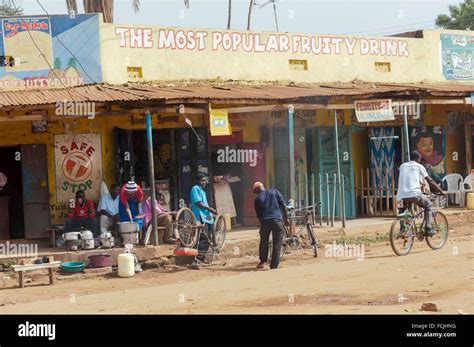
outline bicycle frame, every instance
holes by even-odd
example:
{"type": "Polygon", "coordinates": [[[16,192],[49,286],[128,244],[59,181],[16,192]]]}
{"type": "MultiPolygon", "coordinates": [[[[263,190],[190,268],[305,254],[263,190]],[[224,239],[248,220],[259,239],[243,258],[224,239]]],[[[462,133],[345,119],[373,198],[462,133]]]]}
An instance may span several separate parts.
{"type": "Polygon", "coordinates": [[[414,230],[414,233],[420,240],[423,239],[424,235],[422,232],[426,221],[424,217],[424,209],[421,209],[420,211],[414,214],[413,215],[412,213],[410,217],[401,217],[408,220],[409,222],[409,226],[408,226],[411,231],[414,230]],[[415,221],[421,216],[423,216],[423,220],[421,224],[417,226],[415,221]]]}
{"type": "Polygon", "coordinates": [[[204,231],[204,225],[200,225],[198,229],[196,243],[194,248],[198,249],[202,233],[203,234],[207,241],[210,248],[212,252],[207,251],[200,254],[205,256],[209,254],[212,254],[214,258],[214,255],[220,252],[219,251],[216,246],[215,233],[212,227],[209,231],[210,235],[210,238],[208,234],[208,233],[204,231]]]}

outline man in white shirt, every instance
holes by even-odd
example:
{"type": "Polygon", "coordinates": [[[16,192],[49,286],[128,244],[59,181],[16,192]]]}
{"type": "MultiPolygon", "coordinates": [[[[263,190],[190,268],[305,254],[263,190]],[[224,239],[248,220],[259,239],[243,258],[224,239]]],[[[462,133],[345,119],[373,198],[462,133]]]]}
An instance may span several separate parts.
{"type": "Polygon", "coordinates": [[[429,176],[425,168],[421,163],[421,154],[415,151],[410,154],[412,160],[403,164],[399,167],[399,179],[397,197],[396,195],[397,200],[402,201],[405,203],[415,203],[419,206],[424,208],[424,212],[426,224],[426,233],[429,237],[436,233],[432,229],[432,222],[433,218],[432,209],[432,204],[428,197],[423,194],[421,188],[421,182],[424,178],[428,183],[432,191],[442,194],[444,193],[429,176]]]}
{"type": "MultiPolygon", "coordinates": [[[[119,219],[119,204],[120,186],[112,183],[110,193],[105,191],[103,189],[100,201],[98,207],[98,212],[100,216],[100,229],[101,233],[106,233],[115,228],[115,226],[119,219]]],[[[106,191],[106,186],[103,187],[106,191]]]]}

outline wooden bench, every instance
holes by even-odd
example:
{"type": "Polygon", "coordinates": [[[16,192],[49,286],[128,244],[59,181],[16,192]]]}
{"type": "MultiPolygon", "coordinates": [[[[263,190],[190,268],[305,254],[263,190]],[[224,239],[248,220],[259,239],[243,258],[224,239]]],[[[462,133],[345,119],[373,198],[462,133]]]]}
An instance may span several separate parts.
{"type": "Polygon", "coordinates": [[[50,282],[50,285],[54,285],[55,281],[53,269],[55,268],[59,268],[61,263],[60,261],[54,261],[50,263],[36,264],[18,265],[14,265],[12,266],[14,270],[14,271],[19,273],[19,286],[20,288],[24,288],[24,273],[27,271],[32,271],[37,270],[48,269],[50,282]]]}

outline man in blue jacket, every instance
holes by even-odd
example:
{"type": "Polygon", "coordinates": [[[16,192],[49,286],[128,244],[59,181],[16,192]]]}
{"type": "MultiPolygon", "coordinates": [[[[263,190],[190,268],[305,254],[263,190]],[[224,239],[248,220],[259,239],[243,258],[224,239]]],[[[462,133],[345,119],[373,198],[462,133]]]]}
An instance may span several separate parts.
{"type": "Polygon", "coordinates": [[[259,254],[260,262],[256,268],[263,269],[268,259],[269,239],[270,233],[272,234],[273,246],[270,268],[277,269],[279,265],[281,248],[284,232],[283,220],[285,225],[289,225],[288,218],[288,212],[282,196],[278,190],[272,189],[266,190],[262,182],[255,182],[253,186],[253,191],[257,196],[254,202],[254,207],[258,218],[260,222],[260,237],[259,254]]]}

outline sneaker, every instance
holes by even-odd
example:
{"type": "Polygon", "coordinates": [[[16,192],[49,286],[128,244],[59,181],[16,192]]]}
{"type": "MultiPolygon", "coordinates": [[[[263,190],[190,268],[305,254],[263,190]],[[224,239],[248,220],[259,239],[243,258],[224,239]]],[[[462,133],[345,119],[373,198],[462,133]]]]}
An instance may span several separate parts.
{"type": "Polygon", "coordinates": [[[429,236],[433,236],[437,233],[436,232],[435,230],[426,228],[426,235],[429,236]]]}
{"type": "Polygon", "coordinates": [[[256,268],[259,269],[263,269],[265,266],[265,262],[260,262],[257,266],[256,268]]]}

